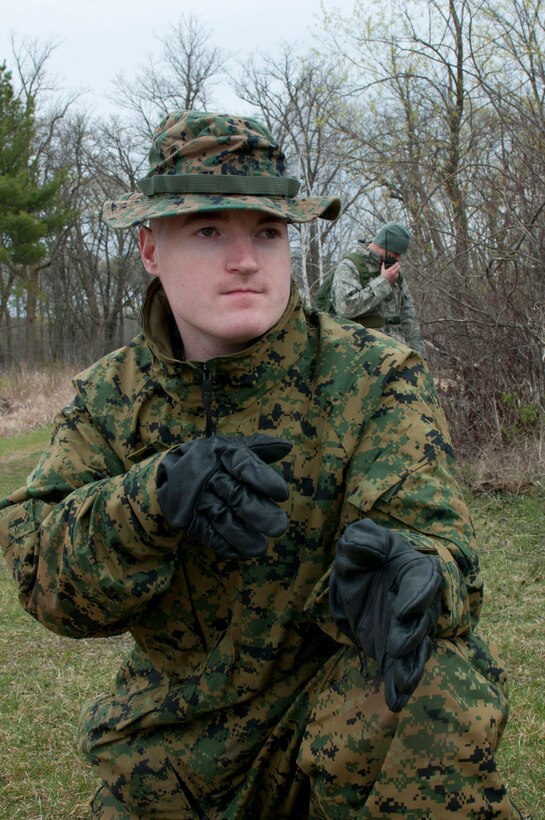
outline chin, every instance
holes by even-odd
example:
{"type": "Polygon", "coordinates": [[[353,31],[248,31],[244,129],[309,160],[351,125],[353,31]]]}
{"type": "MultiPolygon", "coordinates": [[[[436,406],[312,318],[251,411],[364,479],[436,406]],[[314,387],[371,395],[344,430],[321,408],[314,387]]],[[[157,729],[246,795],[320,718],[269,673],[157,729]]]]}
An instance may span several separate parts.
{"type": "Polygon", "coordinates": [[[225,340],[232,344],[243,346],[247,346],[257,339],[264,335],[273,326],[275,322],[269,323],[255,323],[246,327],[243,329],[239,328],[235,333],[226,335],[225,340]]]}
{"type": "Polygon", "coordinates": [[[283,310],[280,312],[276,311],[272,311],[251,316],[249,315],[241,315],[239,321],[235,320],[232,324],[233,333],[233,337],[238,337],[240,341],[247,340],[251,340],[264,334],[272,327],[273,327],[283,314],[283,310]]]}

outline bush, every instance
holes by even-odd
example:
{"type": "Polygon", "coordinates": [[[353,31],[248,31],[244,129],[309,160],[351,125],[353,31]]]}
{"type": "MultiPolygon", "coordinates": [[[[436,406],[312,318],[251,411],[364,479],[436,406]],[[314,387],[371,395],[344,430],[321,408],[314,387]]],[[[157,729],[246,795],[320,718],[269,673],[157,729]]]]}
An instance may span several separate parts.
{"type": "Polygon", "coordinates": [[[543,438],[523,439],[508,446],[500,447],[496,441],[472,455],[458,462],[458,475],[460,482],[474,493],[508,493],[514,495],[529,494],[545,491],[545,454],[543,438]]]}

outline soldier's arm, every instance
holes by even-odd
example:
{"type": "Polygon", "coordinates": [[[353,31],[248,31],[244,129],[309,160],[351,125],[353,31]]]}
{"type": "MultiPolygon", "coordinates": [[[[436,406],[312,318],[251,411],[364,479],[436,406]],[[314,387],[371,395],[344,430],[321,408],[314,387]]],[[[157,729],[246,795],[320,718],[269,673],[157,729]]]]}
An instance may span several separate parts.
{"type": "MultiPolygon", "coordinates": [[[[363,424],[361,438],[348,466],[346,492],[339,533],[352,521],[368,517],[380,525],[397,531],[411,542],[418,550],[438,556],[442,564],[444,580],[438,635],[453,636],[468,633],[477,623],[482,602],[482,584],[471,521],[453,472],[454,457],[444,418],[427,368],[413,353],[409,354],[376,384],[381,393],[369,416],[369,405],[360,408],[363,424]]],[[[328,573],[315,588],[309,604],[312,614],[327,631],[331,631],[327,602],[328,573]]]]}
{"type": "Polygon", "coordinates": [[[159,509],[155,489],[155,476],[160,455],[154,455],[127,470],[76,401],[60,415],[51,444],[22,488],[0,503],[0,537],[5,557],[17,584],[21,602],[28,612],[54,632],[75,637],[107,635],[123,631],[133,616],[147,606],[153,597],[169,587],[174,569],[174,551],[179,537],[167,527],[159,509]]]}
{"type": "Polygon", "coordinates": [[[370,280],[366,286],[362,288],[359,274],[356,267],[348,258],[341,261],[335,272],[332,287],[331,295],[333,306],[337,315],[351,318],[375,310],[386,297],[390,294],[392,289],[389,283],[383,276],[379,275],[370,280]]]}

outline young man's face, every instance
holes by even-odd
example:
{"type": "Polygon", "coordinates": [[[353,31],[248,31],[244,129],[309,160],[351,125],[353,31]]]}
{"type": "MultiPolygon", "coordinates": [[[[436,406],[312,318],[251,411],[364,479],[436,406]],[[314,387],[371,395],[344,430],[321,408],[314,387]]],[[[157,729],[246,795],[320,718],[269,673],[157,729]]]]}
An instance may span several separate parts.
{"type": "Polygon", "coordinates": [[[145,268],[151,275],[160,277],[183,340],[186,359],[202,360],[239,351],[272,327],[284,312],[289,298],[291,265],[287,225],[285,221],[257,211],[231,210],[154,219],[150,228],[140,227],[140,251],[145,268]]]}

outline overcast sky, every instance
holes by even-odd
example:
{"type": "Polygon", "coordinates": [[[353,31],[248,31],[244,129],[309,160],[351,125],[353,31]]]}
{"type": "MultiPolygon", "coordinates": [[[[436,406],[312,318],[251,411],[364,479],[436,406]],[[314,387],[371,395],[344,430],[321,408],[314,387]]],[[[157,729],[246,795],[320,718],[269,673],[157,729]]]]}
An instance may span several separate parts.
{"type": "MultiPolygon", "coordinates": [[[[97,113],[106,113],[113,108],[106,98],[112,91],[112,80],[121,70],[128,78],[154,49],[161,48],[153,34],[165,37],[170,23],[176,24],[182,16],[195,15],[208,30],[214,43],[244,57],[255,51],[276,53],[281,41],[298,42],[309,48],[319,43],[313,36],[322,17],[320,0],[278,0],[266,4],[250,0],[183,0],[178,4],[152,2],[141,0],[3,0],[0,33],[0,60],[12,66],[10,36],[14,35],[19,43],[26,38],[50,39],[60,43],[48,64],[50,73],[62,80],[65,90],[88,90],[83,99],[97,113]]],[[[339,9],[344,16],[349,16],[355,0],[324,0],[325,10],[339,9]]],[[[216,107],[227,109],[233,98],[228,91],[213,90],[216,107]]]]}

